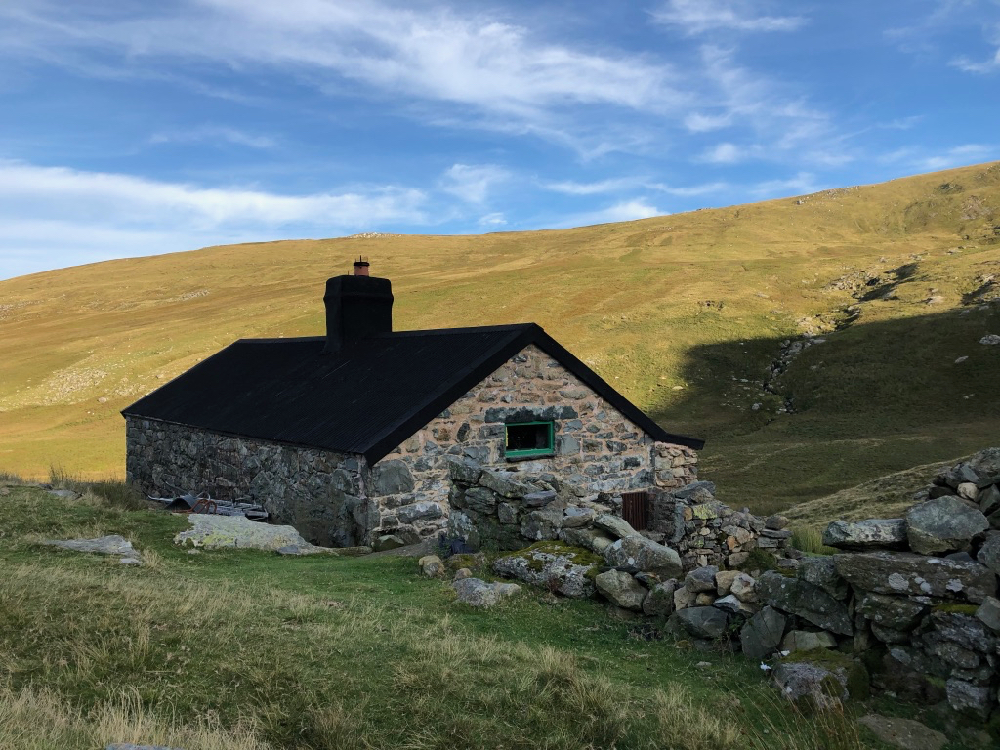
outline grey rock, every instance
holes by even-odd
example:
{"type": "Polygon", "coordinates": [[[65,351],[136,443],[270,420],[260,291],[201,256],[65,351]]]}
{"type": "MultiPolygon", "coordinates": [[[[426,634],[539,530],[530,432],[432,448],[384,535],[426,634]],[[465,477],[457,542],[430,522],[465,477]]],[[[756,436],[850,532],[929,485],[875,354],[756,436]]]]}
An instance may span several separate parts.
{"type": "Polygon", "coordinates": [[[493,570],[500,575],[517,579],[533,585],[550,590],[571,598],[590,598],[595,592],[595,585],[590,575],[595,565],[578,562],[583,551],[570,548],[561,553],[552,553],[529,549],[500,557],[493,562],[493,570]]]}
{"type": "Polygon", "coordinates": [[[977,555],[977,560],[996,574],[1000,576],[1000,532],[989,532],[977,555]]]}
{"type": "Polygon", "coordinates": [[[679,500],[685,501],[690,504],[710,502],[715,499],[716,487],[712,481],[699,480],[688,484],[679,489],[672,491],[672,495],[679,500]]]}
{"type": "Polygon", "coordinates": [[[676,610],[680,610],[694,605],[696,597],[696,595],[683,586],[680,587],[676,588],[673,594],[674,608],[676,610]]]}
{"type": "Polygon", "coordinates": [[[782,530],[787,526],[789,521],[787,517],[776,514],[768,517],[765,522],[765,529],[782,530]]]}
{"type": "Polygon", "coordinates": [[[837,645],[835,637],[827,631],[816,632],[799,630],[794,630],[787,633],[781,643],[781,651],[808,651],[820,648],[834,649],[837,645]]]}
{"type": "Polygon", "coordinates": [[[662,617],[669,616],[674,610],[674,595],[677,585],[677,580],[672,579],[659,583],[651,587],[648,594],[643,602],[643,610],[648,616],[662,617]]]}
{"type": "Polygon", "coordinates": [[[518,517],[518,511],[516,506],[512,504],[503,502],[497,504],[497,517],[501,524],[513,524],[517,523],[518,517]]]}
{"type": "Polygon", "coordinates": [[[767,571],[757,579],[757,593],[761,601],[786,612],[799,616],[820,628],[843,635],[853,635],[853,626],[846,607],[821,589],[801,579],[786,577],[774,571],[767,571]]]}
{"type": "Polygon", "coordinates": [[[467,567],[463,567],[456,570],[453,576],[453,581],[455,581],[473,577],[473,574],[471,569],[467,567]]]}
{"type": "Polygon", "coordinates": [[[597,529],[589,528],[568,528],[564,526],[559,533],[559,539],[569,545],[585,548],[602,555],[607,548],[612,544],[613,540],[597,529]]]}
{"type": "Polygon", "coordinates": [[[691,606],[674,612],[668,620],[675,628],[679,627],[682,631],[691,637],[708,640],[716,640],[721,638],[726,634],[729,620],[729,615],[724,611],[712,606],[691,606]]]}
{"type": "Polygon", "coordinates": [[[884,627],[900,631],[909,631],[916,627],[929,609],[928,605],[917,602],[904,597],[883,595],[867,592],[862,592],[855,602],[855,611],[859,612],[874,623],[884,627]]]}
{"type": "Polygon", "coordinates": [[[837,573],[832,556],[818,556],[803,558],[797,571],[798,577],[818,587],[837,600],[843,601],[847,598],[849,591],[848,583],[837,573]]]}
{"type": "Polygon", "coordinates": [[[905,549],[907,545],[906,525],[903,519],[874,519],[858,522],[832,521],[823,532],[822,541],[824,545],[840,549],[851,550],[905,549]]]}
{"type": "Polygon", "coordinates": [[[119,560],[119,563],[123,565],[134,566],[140,566],[143,564],[140,558],[134,557],[124,557],[119,560]]]}
{"type": "Polygon", "coordinates": [[[648,593],[647,589],[643,586],[630,574],[619,570],[611,570],[598,574],[594,579],[597,590],[606,598],[617,606],[627,609],[638,611],[643,609],[643,603],[648,593]]]}
{"type": "Polygon", "coordinates": [[[986,654],[994,653],[998,642],[997,638],[985,625],[981,620],[974,616],[962,613],[938,611],[933,611],[920,638],[925,649],[937,643],[948,642],[956,645],[971,652],[986,654]]]}
{"type": "Polygon", "coordinates": [[[1000,509],[1000,488],[994,484],[990,484],[979,493],[979,504],[980,512],[987,516],[991,515],[1000,509]]]}
{"type": "Polygon", "coordinates": [[[575,528],[587,526],[592,523],[596,516],[595,511],[589,508],[584,508],[575,506],[571,506],[566,508],[563,512],[562,526],[565,528],[575,528]]]}
{"type": "Polygon", "coordinates": [[[499,472],[484,470],[479,480],[481,485],[506,498],[523,498],[536,492],[536,488],[522,482],[515,478],[513,474],[506,472],[499,472]]]}
{"type": "Polygon", "coordinates": [[[758,601],[758,597],[756,593],[756,581],[750,575],[740,572],[733,580],[730,586],[730,593],[735,596],[741,601],[749,603],[758,601]]]}
{"type": "Polygon", "coordinates": [[[534,510],[522,515],[520,521],[520,532],[523,537],[534,541],[553,540],[558,538],[562,517],[562,510],[558,508],[547,508],[543,510],[534,510]]]}
{"type": "Polygon", "coordinates": [[[910,642],[911,638],[911,631],[898,630],[880,625],[880,624],[872,622],[871,625],[871,630],[876,639],[882,643],[889,645],[905,644],[910,642]]]}
{"type": "Polygon", "coordinates": [[[979,719],[984,721],[988,718],[992,708],[993,700],[992,690],[988,687],[979,687],[958,679],[953,678],[946,680],[946,693],[949,706],[957,712],[974,716],[979,719]]]}
{"type": "Polygon", "coordinates": [[[970,550],[972,537],[989,528],[989,523],[982,513],[953,496],[945,496],[939,498],[928,500],[913,507],[906,513],[907,536],[908,544],[913,551],[922,554],[929,555],[970,550]]]}
{"type": "Polygon", "coordinates": [[[729,594],[714,601],[711,605],[733,614],[739,614],[747,616],[751,616],[757,611],[757,607],[747,604],[743,602],[733,595],[729,594]]]}
{"type": "Polygon", "coordinates": [[[374,466],[371,473],[374,493],[380,496],[412,492],[415,486],[414,480],[406,463],[401,460],[387,460],[383,459],[374,466]]]}
{"type": "Polygon", "coordinates": [[[732,570],[720,570],[715,575],[716,593],[720,596],[725,596],[731,593],[732,584],[738,575],[744,575],[740,571],[732,570]]]}
{"type": "Polygon", "coordinates": [[[681,560],[677,551],[659,544],[636,533],[615,541],[602,552],[607,565],[630,573],[651,572],[663,579],[680,577],[683,571],[681,560]]]}
{"type": "Polygon", "coordinates": [[[637,534],[636,530],[622,518],[608,514],[603,514],[594,519],[594,525],[598,528],[610,533],[612,537],[620,539],[637,534]]]}
{"type": "Polygon", "coordinates": [[[526,506],[539,508],[547,505],[556,499],[557,495],[556,491],[552,490],[542,490],[544,491],[533,492],[524,496],[523,501],[526,506]]]}
{"type": "Polygon", "coordinates": [[[47,493],[53,496],[64,499],[74,500],[82,496],[79,493],[69,489],[50,489],[47,493]]]}
{"type": "Polygon", "coordinates": [[[775,609],[769,606],[765,606],[745,623],[740,631],[740,636],[741,649],[746,656],[754,661],[766,658],[776,651],[781,640],[787,621],[786,617],[775,609]]]}
{"type": "Polygon", "coordinates": [[[684,584],[691,592],[698,593],[715,591],[717,587],[715,580],[715,576],[719,571],[718,566],[703,566],[690,571],[685,578],[684,584]]]}
{"type": "Polygon", "coordinates": [[[447,459],[448,463],[449,476],[452,481],[462,483],[468,485],[473,485],[477,484],[482,473],[482,469],[476,462],[463,458],[450,457],[447,459]]]}
{"type": "Polygon", "coordinates": [[[520,592],[521,587],[516,584],[508,583],[489,583],[477,578],[464,578],[453,582],[452,587],[456,592],[458,601],[476,607],[490,607],[520,592]]]}
{"type": "Polygon", "coordinates": [[[987,597],[979,607],[976,613],[977,618],[995,633],[1000,633],[1000,601],[993,597],[987,597]]]}
{"type": "Polygon", "coordinates": [[[997,592],[996,575],[986,567],[977,563],[963,563],[908,553],[867,552],[863,553],[844,553],[833,556],[837,572],[855,588],[876,593],[900,596],[929,596],[956,601],[980,603],[988,596],[995,596],[997,592]]]}
{"type": "Polygon", "coordinates": [[[827,710],[836,708],[849,698],[846,670],[841,668],[831,670],[809,662],[781,662],[773,669],[773,678],[776,685],[787,699],[793,702],[807,701],[817,710],[827,710]],[[831,690],[836,684],[840,688],[831,690]]]}
{"type": "Polygon", "coordinates": [[[418,559],[418,564],[423,574],[429,577],[437,577],[443,574],[445,570],[445,566],[441,560],[437,555],[428,555],[418,559]]]}
{"type": "Polygon", "coordinates": [[[941,485],[945,485],[954,490],[963,482],[970,482],[977,483],[981,480],[978,474],[968,463],[962,463],[939,475],[937,482],[941,485]]]}
{"type": "Polygon", "coordinates": [[[887,717],[875,714],[869,714],[858,719],[858,723],[866,727],[883,743],[904,750],[940,750],[947,742],[947,737],[940,732],[931,729],[918,721],[894,717],[887,717]]]}
{"type": "Polygon", "coordinates": [[[965,499],[971,502],[978,502],[979,494],[979,489],[976,483],[972,482],[963,482],[958,485],[957,490],[958,497],[965,499]]]}
{"type": "Polygon", "coordinates": [[[401,522],[408,524],[418,520],[431,520],[440,518],[444,516],[443,510],[440,504],[436,502],[425,501],[399,507],[396,512],[398,517],[401,522]]]}
{"type": "Polygon", "coordinates": [[[103,537],[88,539],[60,540],[46,540],[40,543],[47,546],[52,546],[73,551],[88,553],[134,558],[138,554],[131,542],[119,535],[109,535],[103,537]]]}
{"type": "Polygon", "coordinates": [[[1000,335],[994,334],[988,334],[979,339],[979,344],[984,345],[1000,345],[1000,335]]]}
{"type": "Polygon", "coordinates": [[[392,534],[379,536],[372,544],[373,549],[377,552],[390,550],[405,546],[405,542],[399,536],[392,534]]]}

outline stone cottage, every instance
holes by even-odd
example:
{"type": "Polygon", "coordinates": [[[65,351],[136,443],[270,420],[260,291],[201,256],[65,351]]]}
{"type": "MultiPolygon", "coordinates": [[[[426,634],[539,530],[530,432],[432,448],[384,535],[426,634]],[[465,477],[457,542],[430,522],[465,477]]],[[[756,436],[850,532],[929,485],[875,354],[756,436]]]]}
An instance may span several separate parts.
{"type": "Polygon", "coordinates": [[[549,473],[589,492],[623,495],[636,507],[649,487],[680,487],[694,479],[701,440],[669,434],[535,324],[393,332],[391,281],[368,275],[368,263],[359,260],[353,274],[330,278],[326,286],[326,335],[308,338],[239,340],[123,410],[127,426],[127,478],[144,493],[159,494],[207,490],[218,498],[248,497],[264,505],[275,521],[292,524],[313,543],[337,546],[364,544],[387,532],[413,542],[447,525],[449,484],[448,459],[459,455],[493,470],[549,473]]]}

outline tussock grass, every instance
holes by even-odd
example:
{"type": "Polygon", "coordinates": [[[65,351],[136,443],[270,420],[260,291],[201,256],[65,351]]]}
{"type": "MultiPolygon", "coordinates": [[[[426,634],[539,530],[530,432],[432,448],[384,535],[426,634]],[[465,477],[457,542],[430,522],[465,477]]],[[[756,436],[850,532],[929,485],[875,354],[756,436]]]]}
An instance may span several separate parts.
{"type": "Polygon", "coordinates": [[[822,530],[816,527],[809,526],[805,527],[792,528],[791,546],[804,552],[815,555],[829,555],[837,552],[837,549],[823,545],[822,540],[822,530]]]}
{"type": "Polygon", "coordinates": [[[138,510],[146,507],[145,498],[136,490],[124,480],[116,479],[102,479],[94,481],[89,481],[68,472],[60,466],[52,465],[49,471],[49,483],[55,488],[68,489],[85,495],[89,495],[99,498],[112,507],[127,510],[138,510]]]}
{"type": "Polygon", "coordinates": [[[603,609],[587,601],[551,606],[544,593],[527,592],[502,608],[483,612],[455,606],[448,586],[419,576],[412,560],[400,558],[307,558],[291,560],[249,551],[206,552],[192,556],[169,543],[179,521],[165,513],[133,512],[47,496],[43,489],[23,487],[11,503],[0,497],[0,526],[15,530],[0,554],[0,747],[16,750],[55,747],[99,748],[111,741],[154,742],[188,748],[327,750],[331,748],[405,748],[442,750],[456,748],[554,749],[775,748],[769,726],[780,728],[785,749],[818,748],[816,731],[771,694],[756,666],[733,656],[689,653],[665,641],[644,641],[629,637],[628,624],[609,621],[603,609]],[[127,534],[156,564],[124,569],[95,556],[34,547],[27,540],[68,514],[74,524],[127,534]],[[714,663],[711,673],[693,666],[706,657],[714,663]],[[748,702],[745,685],[761,686],[748,702]],[[21,514],[34,503],[40,512],[21,514]]]}

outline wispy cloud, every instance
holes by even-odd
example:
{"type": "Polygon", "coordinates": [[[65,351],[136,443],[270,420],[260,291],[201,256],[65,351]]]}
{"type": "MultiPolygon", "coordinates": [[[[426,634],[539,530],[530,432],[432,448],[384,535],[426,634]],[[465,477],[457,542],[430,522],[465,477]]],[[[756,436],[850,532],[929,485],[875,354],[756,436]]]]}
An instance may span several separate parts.
{"type": "Polygon", "coordinates": [[[934,171],[983,162],[1000,156],[1000,144],[963,144],[932,153],[925,148],[909,146],[898,148],[879,157],[879,163],[903,166],[905,169],[920,172],[934,171]]]}
{"type": "Polygon", "coordinates": [[[622,178],[613,178],[587,183],[567,181],[543,183],[543,187],[549,190],[569,195],[583,196],[614,192],[644,186],[647,182],[646,178],[628,177],[622,178]]]}
{"type": "Polygon", "coordinates": [[[60,263],[47,258],[45,267],[76,264],[100,247],[104,258],[183,250],[210,244],[280,238],[304,232],[320,232],[327,235],[348,230],[369,229],[396,222],[428,224],[425,208],[427,197],[424,191],[390,186],[303,195],[282,195],[254,189],[206,187],[149,180],[121,174],[89,172],[0,160],[0,247],[5,248],[0,260],[0,277],[25,270],[23,262],[16,268],[7,267],[14,255],[63,253],[60,263]]]}
{"type": "Polygon", "coordinates": [[[701,34],[723,30],[743,32],[759,32],[792,31],[806,23],[806,19],[800,16],[780,16],[762,15],[758,12],[762,3],[755,3],[748,0],[669,0],[651,13],[654,20],[660,23],[680,27],[689,35],[701,34]]]}
{"type": "Polygon", "coordinates": [[[277,142],[271,137],[251,134],[231,127],[208,125],[185,130],[166,130],[155,133],[148,139],[151,144],[178,143],[185,144],[202,143],[214,143],[221,142],[258,149],[266,149],[273,148],[277,142]]]}
{"type": "Polygon", "coordinates": [[[490,192],[493,187],[510,179],[511,175],[507,169],[494,165],[477,165],[455,164],[442,175],[441,186],[442,190],[470,203],[480,204],[486,201],[490,192]]]}
{"type": "Polygon", "coordinates": [[[499,212],[492,212],[481,217],[478,221],[479,226],[484,228],[493,229],[506,225],[507,221],[503,213],[499,212]]]}
{"type": "Polygon", "coordinates": [[[599,210],[577,214],[566,218],[554,226],[559,227],[572,227],[638,220],[667,214],[645,201],[638,199],[616,203],[599,210]]]}
{"type": "Polygon", "coordinates": [[[806,172],[799,172],[794,177],[783,179],[770,180],[759,183],[750,188],[750,192],[760,198],[769,198],[812,193],[823,188],[817,184],[814,174],[806,172]]]}

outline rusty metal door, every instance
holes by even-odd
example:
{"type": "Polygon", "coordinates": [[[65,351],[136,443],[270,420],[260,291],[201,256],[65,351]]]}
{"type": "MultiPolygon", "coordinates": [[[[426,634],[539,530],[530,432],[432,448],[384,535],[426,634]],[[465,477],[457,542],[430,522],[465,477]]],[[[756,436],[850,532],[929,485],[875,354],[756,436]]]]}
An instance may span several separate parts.
{"type": "Polygon", "coordinates": [[[643,530],[648,528],[649,520],[649,491],[642,490],[622,493],[622,518],[637,530],[643,530]]]}

